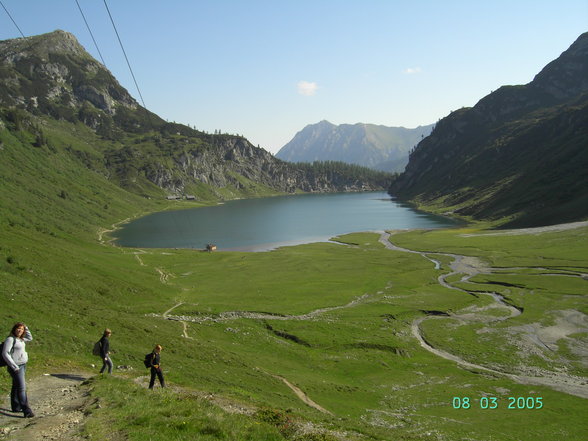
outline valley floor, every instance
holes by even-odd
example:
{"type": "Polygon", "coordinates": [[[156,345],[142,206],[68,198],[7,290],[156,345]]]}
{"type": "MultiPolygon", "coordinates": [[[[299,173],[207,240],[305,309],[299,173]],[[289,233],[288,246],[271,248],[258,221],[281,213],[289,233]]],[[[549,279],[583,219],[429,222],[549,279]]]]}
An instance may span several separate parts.
{"type": "MultiPolygon", "coordinates": [[[[510,320],[526,314],[525,310],[500,292],[483,289],[479,277],[492,277],[497,275],[520,276],[532,272],[539,276],[569,278],[588,280],[588,273],[570,268],[552,270],[535,266],[495,266],[481,256],[445,252],[416,250],[397,245],[393,231],[380,234],[378,240],[387,250],[418,255],[429,262],[436,270],[445,269],[444,273],[438,276],[437,283],[439,287],[468,295],[484,301],[465,308],[447,311],[423,310],[424,315],[413,318],[409,325],[411,335],[421,348],[470,372],[509,380],[518,384],[542,386],[581,398],[588,399],[588,381],[586,377],[568,373],[565,369],[551,370],[535,367],[518,366],[513,369],[504,369],[492,360],[465,358],[461,354],[451,352],[451,343],[439,345],[437,337],[430,339],[427,331],[432,323],[440,324],[445,321],[455,327],[475,326],[478,334],[491,333],[493,325],[506,323],[510,320]]],[[[88,417],[86,410],[95,403],[89,394],[87,385],[82,384],[90,375],[84,371],[62,374],[45,374],[30,380],[29,395],[36,417],[28,420],[9,412],[9,403],[5,398],[0,415],[0,439],[21,440],[82,439],[82,429],[88,417]]],[[[270,322],[291,321],[301,322],[318,320],[335,311],[340,312],[367,305],[383,295],[381,291],[377,293],[367,293],[341,305],[318,308],[302,314],[252,312],[244,310],[226,310],[219,313],[174,314],[174,310],[191,306],[187,301],[176,301],[163,312],[147,313],[151,320],[175,321],[182,323],[182,337],[187,340],[193,340],[192,326],[236,322],[245,319],[270,322]]],[[[518,326],[502,327],[502,333],[510,335],[517,334],[519,348],[524,358],[537,352],[537,348],[553,352],[557,350],[559,342],[569,336],[588,333],[588,317],[580,311],[572,309],[547,311],[556,317],[550,325],[533,322],[518,326]]],[[[267,377],[272,377],[287,386],[292,394],[305,405],[327,415],[334,416],[329,407],[286,375],[262,371],[267,377]]],[[[585,227],[588,221],[545,228],[492,232],[463,233],[462,237],[480,237],[506,235],[539,234],[585,227]]],[[[152,266],[162,285],[168,285],[180,276],[162,265],[154,266],[148,262],[149,250],[133,251],[137,264],[142,267],[152,266]]],[[[248,408],[229,399],[193,391],[230,413],[253,414],[255,406],[248,408]]],[[[136,382],[145,388],[145,377],[137,377],[136,382]]],[[[186,393],[186,388],[174,387],[178,393],[186,393]]],[[[356,439],[339,435],[336,439],[356,439]]],[[[399,420],[406,419],[406,413],[398,416],[399,420]]],[[[226,328],[226,332],[233,332],[233,328],[226,328]]]]}

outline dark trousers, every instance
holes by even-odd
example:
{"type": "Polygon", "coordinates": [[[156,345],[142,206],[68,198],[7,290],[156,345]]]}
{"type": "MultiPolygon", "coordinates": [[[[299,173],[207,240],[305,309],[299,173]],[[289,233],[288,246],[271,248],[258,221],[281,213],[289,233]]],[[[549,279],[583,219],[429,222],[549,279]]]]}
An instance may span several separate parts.
{"type": "Polygon", "coordinates": [[[151,376],[149,385],[149,389],[151,389],[154,387],[155,379],[156,375],[159,380],[161,387],[165,387],[165,383],[162,371],[160,368],[157,368],[151,367],[151,376]]]}
{"type": "Polygon", "coordinates": [[[110,356],[107,356],[106,359],[102,359],[103,361],[103,365],[100,371],[100,373],[102,373],[107,369],[108,369],[108,373],[112,373],[113,364],[110,358],[110,356]]]}
{"type": "Polygon", "coordinates": [[[8,371],[12,378],[12,385],[10,399],[11,397],[11,409],[15,412],[23,411],[25,414],[30,412],[26,390],[25,374],[26,372],[26,364],[24,364],[19,366],[19,370],[15,371],[8,367],[8,371]]]}

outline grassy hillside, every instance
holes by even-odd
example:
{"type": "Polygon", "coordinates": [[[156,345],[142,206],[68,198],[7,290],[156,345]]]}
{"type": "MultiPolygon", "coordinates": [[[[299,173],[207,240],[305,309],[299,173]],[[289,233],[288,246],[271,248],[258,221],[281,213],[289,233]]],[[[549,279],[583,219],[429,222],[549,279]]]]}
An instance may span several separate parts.
{"type": "MultiPolygon", "coordinates": [[[[447,143],[433,153],[424,153],[425,148],[432,148],[439,138],[422,141],[423,158],[420,165],[427,165],[428,170],[410,190],[401,190],[400,194],[412,198],[413,202],[421,208],[434,212],[449,212],[479,220],[488,220],[512,227],[537,226],[584,219],[588,214],[588,180],[584,171],[588,162],[588,134],[581,128],[588,124],[588,99],[584,98],[573,105],[558,107],[529,114],[523,118],[496,125],[490,129],[483,124],[469,121],[468,132],[460,134],[460,143],[447,143]],[[440,156],[450,159],[441,161],[440,156]]],[[[463,124],[462,119],[468,119],[466,110],[446,118],[440,125],[440,130],[452,131],[451,126],[463,124]]]]}
{"type": "MultiPolygon", "coordinates": [[[[18,131],[8,119],[0,133],[0,320],[7,332],[15,320],[28,323],[36,339],[27,346],[31,357],[28,376],[90,368],[99,361],[91,355],[91,347],[106,326],[113,330],[112,345],[117,378],[95,379],[91,391],[101,405],[91,408],[85,432],[89,439],[104,439],[107,425],[111,439],[142,439],[157,428],[163,439],[191,439],[408,440],[474,439],[485,440],[583,439],[588,428],[584,418],[588,407],[586,399],[539,384],[522,384],[507,375],[514,373],[541,378],[562,374],[585,378],[587,362],[581,349],[587,345],[586,315],[586,280],[578,275],[587,273],[587,228],[528,236],[466,236],[472,229],[402,233],[392,237],[394,243],[409,249],[426,251],[443,264],[438,268],[420,254],[385,249],[375,234],[354,234],[339,238],[342,244],[310,244],[261,253],[204,253],[190,250],[124,249],[100,243],[101,232],[124,219],[167,207],[158,188],[138,179],[130,183],[142,187],[135,193],[126,191],[86,164],[111,145],[83,127],[41,119],[22,122],[18,131]],[[498,270],[463,281],[461,273],[446,278],[449,284],[474,292],[493,290],[524,312],[505,320],[510,311],[483,294],[469,294],[441,285],[438,278],[448,276],[451,258],[441,252],[474,256],[498,270]],[[132,379],[145,375],[141,358],[156,342],[165,346],[161,361],[168,381],[183,392],[167,391],[151,401],[132,379]],[[570,313],[581,314],[576,329],[544,347],[533,343],[534,330],[550,329],[570,313]],[[464,368],[421,347],[412,330],[416,322],[424,339],[433,346],[485,368],[464,368]],[[230,415],[201,398],[212,395],[256,409],[251,415],[230,415]],[[509,397],[542,400],[542,409],[508,409],[509,397]],[[283,379],[305,392],[325,413],[302,402],[283,379]],[[482,397],[494,397],[500,403],[496,409],[481,409],[482,397]],[[456,399],[470,398],[471,408],[455,408],[456,399]],[[310,433],[303,433],[304,421],[312,422],[310,433]]],[[[0,390],[8,391],[9,376],[0,374],[0,390]]]]}
{"type": "Polygon", "coordinates": [[[584,172],[588,167],[588,133],[585,128],[588,123],[588,32],[580,36],[561,56],[548,65],[528,85],[504,86],[483,98],[473,108],[461,108],[438,122],[430,136],[421,141],[412,153],[405,171],[391,185],[389,193],[403,200],[409,200],[424,209],[435,212],[448,212],[472,219],[490,221],[509,227],[521,227],[547,225],[588,219],[588,175],[584,172]]]}

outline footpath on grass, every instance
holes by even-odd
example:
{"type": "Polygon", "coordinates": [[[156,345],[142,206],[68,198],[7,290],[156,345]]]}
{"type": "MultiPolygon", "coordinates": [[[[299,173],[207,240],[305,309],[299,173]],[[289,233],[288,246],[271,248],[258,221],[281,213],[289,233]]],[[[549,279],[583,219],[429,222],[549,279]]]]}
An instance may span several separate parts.
{"type": "MultiPolygon", "coordinates": [[[[42,375],[28,380],[27,391],[31,407],[36,415],[32,418],[24,418],[22,413],[10,412],[10,399],[8,395],[4,396],[0,403],[0,440],[21,441],[82,441],[87,439],[82,432],[90,410],[100,406],[100,399],[90,395],[90,382],[85,381],[97,374],[79,373],[55,373],[42,375]]],[[[208,401],[227,413],[247,415],[253,417],[259,409],[255,406],[235,402],[221,396],[175,385],[168,386],[166,390],[172,393],[194,396],[208,401]]],[[[330,431],[311,422],[307,421],[297,423],[300,433],[321,433],[330,432],[335,438],[343,441],[347,439],[345,435],[330,431]]],[[[306,404],[322,412],[330,413],[310,400],[305,393],[294,386],[289,385],[306,404]]],[[[129,380],[134,382],[138,387],[147,388],[149,376],[140,376],[129,380]]],[[[275,376],[287,384],[287,380],[281,377],[275,376]]]]}

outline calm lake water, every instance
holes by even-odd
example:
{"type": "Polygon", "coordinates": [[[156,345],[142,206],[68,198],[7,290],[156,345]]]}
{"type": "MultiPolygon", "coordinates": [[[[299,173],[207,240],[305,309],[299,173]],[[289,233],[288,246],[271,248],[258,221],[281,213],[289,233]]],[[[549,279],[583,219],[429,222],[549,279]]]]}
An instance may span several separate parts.
{"type": "Polygon", "coordinates": [[[213,243],[221,250],[262,251],[289,245],[326,241],[335,236],[352,232],[418,228],[442,228],[457,224],[449,219],[416,211],[405,205],[394,201],[385,192],[377,193],[365,193],[309,194],[230,201],[216,206],[154,213],[129,223],[116,232],[118,245],[132,247],[193,248],[203,249],[207,243],[213,243]]]}

